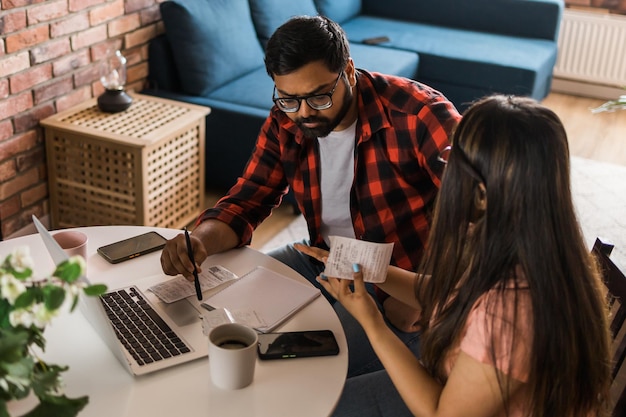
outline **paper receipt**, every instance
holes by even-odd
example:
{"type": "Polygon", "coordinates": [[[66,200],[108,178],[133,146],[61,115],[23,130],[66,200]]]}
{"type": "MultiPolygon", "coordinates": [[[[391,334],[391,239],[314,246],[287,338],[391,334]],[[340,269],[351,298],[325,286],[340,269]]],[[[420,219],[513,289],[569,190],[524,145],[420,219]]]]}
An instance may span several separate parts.
{"type": "Polygon", "coordinates": [[[330,252],[326,264],[324,274],[328,276],[349,279],[353,279],[353,264],[356,263],[360,264],[363,274],[365,282],[378,283],[386,281],[387,269],[391,259],[394,243],[377,243],[336,236],[330,236],[330,252]]]}
{"type": "MultiPolygon", "coordinates": [[[[195,290],[194,283],[189,281],[181,275],[148,288],[160,299],[166,303],[171,303],[177,301],[195,294],[195,290]]],[[[198,276],[200,284],[201,290],[204,291],[211,289],[221,284],[238,278],[236,275],[221,265],[213,265],[206,267],[203,266],[202,271],[198,276]]]]}

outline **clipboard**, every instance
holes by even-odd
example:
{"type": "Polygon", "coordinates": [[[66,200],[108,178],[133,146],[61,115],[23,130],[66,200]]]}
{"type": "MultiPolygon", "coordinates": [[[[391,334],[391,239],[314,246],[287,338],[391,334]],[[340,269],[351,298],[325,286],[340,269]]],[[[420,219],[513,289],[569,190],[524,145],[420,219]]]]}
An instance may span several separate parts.
{"type": "Polygon", "coordinates": [[[258,266],[223,289],[205,299],[201,306],[210,310],[217,308],[224,308],[232,310],[253,309],[266,325],[255,329],[262,333],[270,332],[279,326],[301,309],[310,303],[321,294],[319,289],[311,285],[299,282],[262,266],[258,266]]]}

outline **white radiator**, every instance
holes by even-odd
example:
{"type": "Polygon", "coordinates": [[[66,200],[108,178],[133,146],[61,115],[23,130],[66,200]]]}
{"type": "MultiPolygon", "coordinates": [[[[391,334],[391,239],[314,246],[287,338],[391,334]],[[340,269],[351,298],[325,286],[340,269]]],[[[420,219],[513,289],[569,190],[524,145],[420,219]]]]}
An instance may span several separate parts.
{"type": "Polygon", "coordinates": [[[595,13],[566,9],[562,20],[558,45],[559,47],[557,62],[554,71],[554,77],[594,84],[599,84],[611,86],[626,86],[626,16],[595,13]]]}

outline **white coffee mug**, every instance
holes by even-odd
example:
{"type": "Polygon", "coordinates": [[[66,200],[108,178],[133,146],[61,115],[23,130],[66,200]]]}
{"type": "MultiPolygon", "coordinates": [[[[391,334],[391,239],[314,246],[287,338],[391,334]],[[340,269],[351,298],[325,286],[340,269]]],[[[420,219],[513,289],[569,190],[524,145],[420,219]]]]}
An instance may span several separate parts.
{"type": "Polygon", "coordinates": [[[257,332],[248,326],[236,323],[226,323],[211,329],[208,335],[208,349],[211,382],[218,387],[230,390],[244,388],[252,383],[256,366],[258,337],[257,332]]]}

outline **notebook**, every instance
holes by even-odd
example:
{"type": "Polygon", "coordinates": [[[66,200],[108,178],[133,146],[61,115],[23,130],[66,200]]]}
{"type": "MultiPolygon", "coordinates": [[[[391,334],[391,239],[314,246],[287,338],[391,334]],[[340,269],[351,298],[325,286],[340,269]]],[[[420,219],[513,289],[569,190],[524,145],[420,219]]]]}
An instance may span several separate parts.
{"type": "MultiPolygon", "coordinates": [[[[127,287],[112,289],[101,297],[80,297],[79,308],[93,328],[124,367],[133,375],[142,375],[207,356],[208,352],[208,345],[202,331],[201,319],[198,311],[185,299],[169,305],[150,301],[130,276],[127,287]],[[146,327],[152,327],[145,338],[140,337],[144,325],[130,323],[142,318],[149,321],[146,327]],[[120,315],[125,311],[134,308],[138,311],[130,318],[120,315]]],[[[47,249],[56,265],[68,259],[67,255],[37,218],[33,214],[33,221],[47,249]]],[[[88,281],[85,276],[83,280],[88,281]]]]}
{"type": "Polygon", "coordinates": [[[240,310],[253,310],[264,324],[255,329],[263,333],[270,332],[282,324],[321,294],[320,290],[308,284],[302,283],[261,266],[258,266],[223,289],[204,300],[202,306],[210,310],[218,308],[224,308],[235,311],[240,310]]]}

